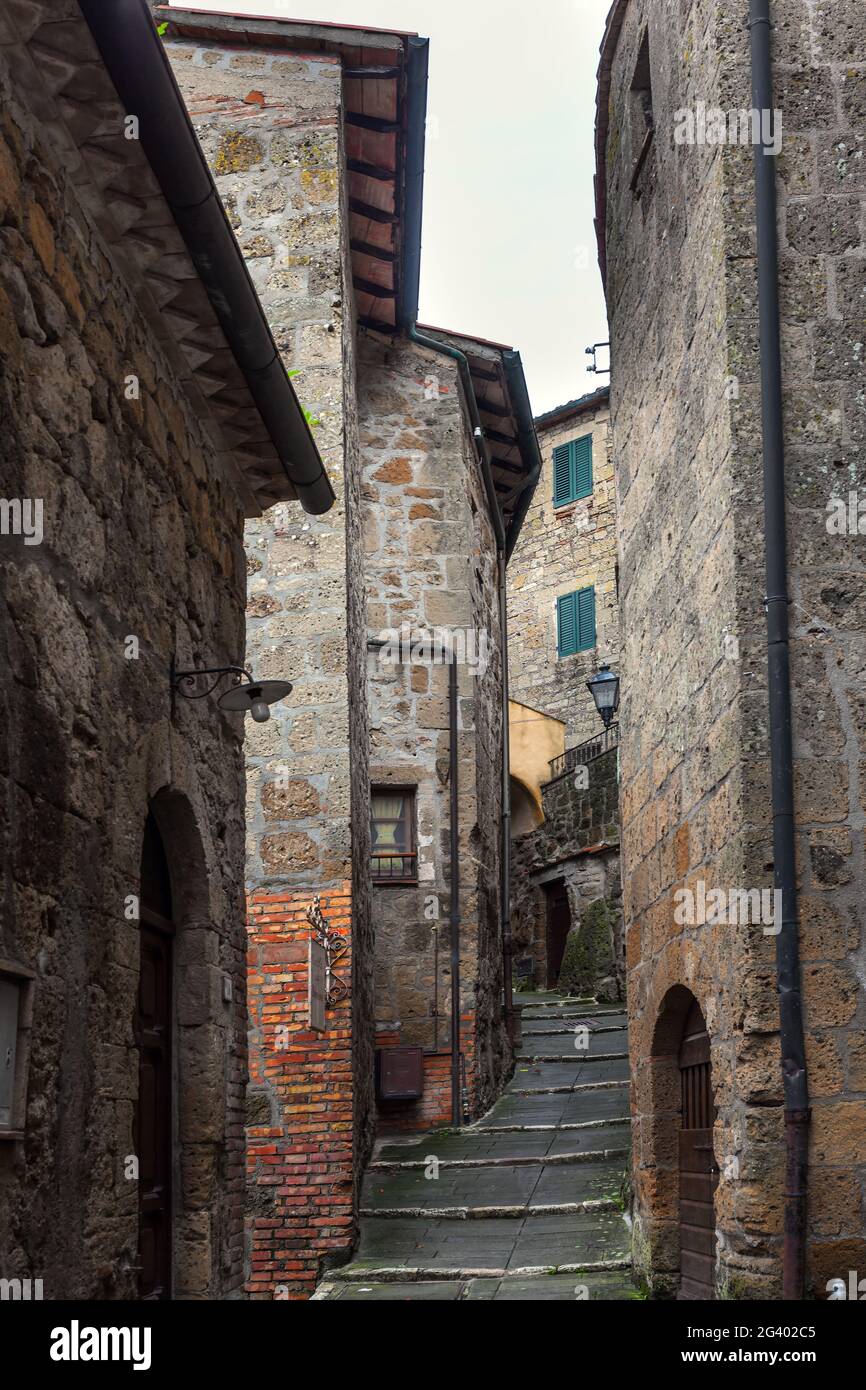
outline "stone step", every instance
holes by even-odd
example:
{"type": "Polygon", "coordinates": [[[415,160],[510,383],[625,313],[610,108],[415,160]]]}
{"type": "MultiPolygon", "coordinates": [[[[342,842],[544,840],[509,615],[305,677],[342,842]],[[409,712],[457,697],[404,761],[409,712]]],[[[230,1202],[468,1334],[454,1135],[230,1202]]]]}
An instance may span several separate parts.
{"type": "Polygon", "coordinates": [[[531,1020],[532,1023],[537,1022],[542,1026],[525,1028],[521,1032],[521,1038],[542,1038],[557,1037],[561,1033],[573,1033],[585,1019],[589,1030],[594,1038],[596,1033],[629,1033],[624,1013],[617,1014],[618,1023],[614,1019],[600,1023],[598,1019],[575,1013],[573,1022],[567,1023],[562,1019],[545,1019],[531,1020]]]}
{"type": "Polygon", "coordinates": [[[528,1167],[543,1165],[552,1166],[599,1162],[627,1155],[630,1151],[628,1147],[619,1147],[608,1149],[567,1150],[559,1153],[548,1153],[540,1156],[530,1155],[514,1155],[512,1143],[508,1154],[498,1157],[440,1159],[431,1154],[422,1159],[406,1160],[377,1160],[369,1165],[368,1171],[379,1173],[392,1173],[429,1169],[432,1159],[438,1162],[440,1168],[472,1170],[503,1166],[528,1167]]]}
{"type": "Polygon", "coordinates": [[[365,1216],[388,1215],[397,1212],[419,1214],[426,1212],[451,1219],[472,1219],[480,1212],[492,1217],[530,1215],[537,1207],[553,1213],[584,1209],[586,1203],[611,1202],[617,1200],[625,1164],[620,1157],[602,1157],[594,1161],[586,1160],[577,1164],[509,1163],[466,1167],[421,1165],[386,1172],[368,1169],[362,1184],[361,1207],[365,1216]]]}
{"type": "Polygon", "coordinates": [[[506,1270],[475,1277],[456,1271],[456,1278],[438,1277],[438,1272],[410,1271],[419,1277],[412,1281],[404,1270],[401,1277],[385,1282],[378,1273],[375,1279],[339,1282],[340,1272],[333,1273],[312,1297],[316,1300],[370,1301],[570,1301],[584,1299],[590,1302],[635,1300],[643,1297],[631,1280],[626,1265],[612,1261],[609,1269],[599,1273],[551,1273],[547,1270],[506,1270]]]}
{"type": "Polygon", "coordinates": [[[612,1056],[591,1057],[584,1055],[573,1058],[545,1057],[531,1060],[518,1059],[515,1071],[503,1094],[507,1095],[536,1087],[564,1086],[568,1088],[582,1084],[597,1084],[603,1082],[626,1082],[631,1078],[628,1054],[616,1054],[612,1056]]]}
{"type": "Polygon", "coordinates": [[[395,1271],[389,1278],[399,1279],[497,1276],[533,1269],[573,1271],[625,1267],[629,1261],[630,1231],[620,1211],[583,1211],[515,1217],[480,1217],[468,1220],[441,1219],[431,1213],[383,1220],[366,1216],[360,1222],[360,1243],[356,1260],[339,1271],[339,1279],[383,1279],[383,1270],[395,1271]]]}
{"type": "Polygon", "coordinates": [[[629,1085],[604,1083],[574,1091],[571,1086],[552,1093],[535,1090],[521,1095],[512,1091],[500,1097],[490,1112],[477,1122],[473,1128],[482,1131],[503,1126],[544,1125],[564,1126],[580,1123],[603,1122],[613,1120],[627,1120],[629,1116],[629,1085]]]}
{"type": "MultiPolygon", "coordinates": [[[[562,1038],[553,1038],[546,1049],[544,1043],[535,1038],[531,1052],[519,1052],[514,1060],[518,1063],[523,1062],[570,1062],[575,1059],[580,1062],[622,1062],[624,1058],[628,1059],[628,1052],[595,1052],[592,1037],[588,1037],[589,1048],[574,1047],[575,1042],[583,1039],[572,1036],[569,1044],[562,1038]]],[[[603,1048],[616,1047],[608,1037],[604,1041],[595,1041],[595,1047],[603,1048]]]]}

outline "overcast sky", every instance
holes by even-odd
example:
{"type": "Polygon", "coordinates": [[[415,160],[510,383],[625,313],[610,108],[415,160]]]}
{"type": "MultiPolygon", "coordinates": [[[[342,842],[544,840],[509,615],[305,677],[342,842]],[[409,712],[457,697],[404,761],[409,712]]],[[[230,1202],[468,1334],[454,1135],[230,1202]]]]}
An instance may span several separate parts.
{"type": "Polygon", "coordinates": [[[606,383],[609,377],[588,375],[584,347],[608,337],[593,227],[593,145],[595,77],[607,0],[444,0],[199,0],[197,8],[356,24],[418,32],[431,40],[420,321],[514,345],[522,354],[535,414],[542,412],[606,383]]]}

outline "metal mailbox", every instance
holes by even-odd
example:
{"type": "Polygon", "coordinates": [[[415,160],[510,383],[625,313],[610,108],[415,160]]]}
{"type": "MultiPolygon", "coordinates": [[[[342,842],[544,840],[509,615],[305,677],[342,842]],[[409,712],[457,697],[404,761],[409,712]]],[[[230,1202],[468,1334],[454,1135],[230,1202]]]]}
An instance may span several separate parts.
{"type": "Polygon", "coordinates": [[[384,1101],[410,1100],[420,1098],[423,1094],[423,1049],[419,1047],[379,1048],[376,1053],[376,1071],[377,1097],[384,1101]]]}

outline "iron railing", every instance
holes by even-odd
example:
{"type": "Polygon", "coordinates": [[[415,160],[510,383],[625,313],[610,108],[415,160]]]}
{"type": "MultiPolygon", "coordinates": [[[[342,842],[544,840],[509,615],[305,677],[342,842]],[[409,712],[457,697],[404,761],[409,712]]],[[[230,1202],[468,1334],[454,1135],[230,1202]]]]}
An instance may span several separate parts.
{"type": "Polygon", "coordinates": [[[585,766],[618,746],[619,742],[619,722],[612,724],[598,735],[582,744],[568,750],[563,754],[550,761],[551,781],[572,772],[579,766],[585,766]]]}

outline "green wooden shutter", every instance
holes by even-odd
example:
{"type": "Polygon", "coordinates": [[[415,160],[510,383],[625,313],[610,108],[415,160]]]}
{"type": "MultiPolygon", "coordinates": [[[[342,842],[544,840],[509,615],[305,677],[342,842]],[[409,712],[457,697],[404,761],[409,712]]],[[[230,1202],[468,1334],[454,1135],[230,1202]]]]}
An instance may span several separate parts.
{"type": "Polygon", "coordinates": [[[595,588],[587,588],[578,592],[576,596],[577,625],[578,629],[578,650],[588,650],[596,645],[595,588]]]}
{"type": "Polygon", "coordinates": [[[554,505],[559,506],[591,495],[593,488],[592,457],[592,435],[590,434],[556,447],[553,452],[554,490],[554,505]]]}
{"type": "Polygon", "coordinates": [[[579,632],[578,625],[577,594],[572,593],[559,598],[557,602],[557,619],[558,653],[560,657],[570,656],[578,651],[579,632]]]}
{"type": "Polygon", "coordinates": [[[574,456],[574,496],[576,500],[590,496],[593,490],[592,447],[592,434],[573,441],[572,447],[574,456]]]}
{"type": "Polygon", "coordinates": [[[554,488],[554,506],[560,506],[572,499],[572,482],[571,449],[570,444],[565,444],[556,447],[553,452],[554,488]]]}

